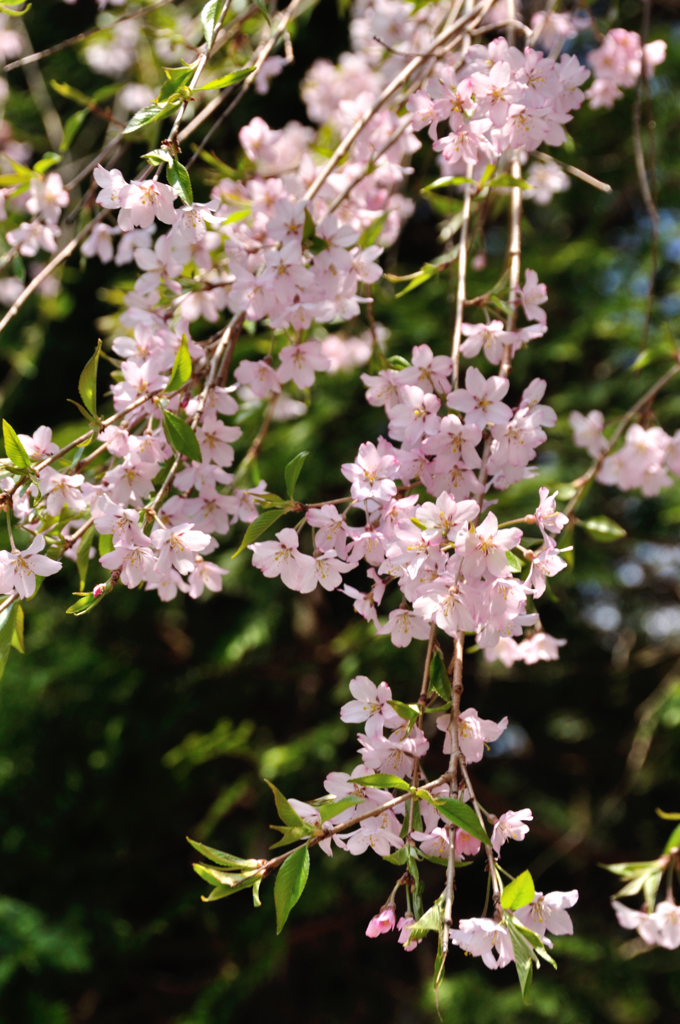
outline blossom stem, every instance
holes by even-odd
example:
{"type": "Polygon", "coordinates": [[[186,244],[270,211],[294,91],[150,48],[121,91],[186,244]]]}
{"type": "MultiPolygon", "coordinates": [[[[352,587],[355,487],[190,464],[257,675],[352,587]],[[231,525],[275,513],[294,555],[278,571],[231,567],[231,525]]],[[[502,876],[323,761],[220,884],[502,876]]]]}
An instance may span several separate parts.
{"type": "MultiPolygon", "coordinates": [[[[449,728],[451,747],[448,770],[450,796],[454,795],[458,788],[459,770],[464,770],[464,759],[461,752],[459,731],[460,705],[463,688],[463,677],[464,633],[458,631],[454,638],[454,651],[450,666],[452,698],[449,728]]],[[[452,823],[448,825],[449,843],[446,878],[443,933],[442,931],[442,946],[443,956],[446,957],[449,941],[449,931],[452,924],[452,910],[454,898],[455,882],[455,827],[452,823]]]]}
{"type": "MultiPolygon", "coordinates": [[[[457,389],[459,385],[460,351],[463,318],[466,299],[466,286],[469,226],[470,220],[472,196],[472,188],[471,184],[465,184],[459,243],[458,258],[458,267],[455,314],[451,356],[452,360],[452,390],[457,389]]],[[[471,177],[473,169],[473,164],[466,162],[465,177],[471,177]]]]}

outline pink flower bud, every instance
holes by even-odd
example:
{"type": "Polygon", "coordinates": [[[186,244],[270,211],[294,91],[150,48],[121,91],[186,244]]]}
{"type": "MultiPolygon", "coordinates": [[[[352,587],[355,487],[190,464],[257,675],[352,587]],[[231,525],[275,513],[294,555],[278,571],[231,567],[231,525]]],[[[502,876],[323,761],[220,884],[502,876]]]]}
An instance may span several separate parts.
{"type": "Polygon", "coordinates": [[[373,938],[377,937],[381,934],[389,932],[395,928],[396,921],[396,917],[394,905],[392,904],[382,910],[379,914],[374,916],[369,923],[366,930],[367,937],[373,938]]]}
{"type": "Polygon", "coordinates": [[[98,597],[102,596],[105,592],[106,588],[106,584],[100,583],[93,588],[93,596],[98,597]]]}

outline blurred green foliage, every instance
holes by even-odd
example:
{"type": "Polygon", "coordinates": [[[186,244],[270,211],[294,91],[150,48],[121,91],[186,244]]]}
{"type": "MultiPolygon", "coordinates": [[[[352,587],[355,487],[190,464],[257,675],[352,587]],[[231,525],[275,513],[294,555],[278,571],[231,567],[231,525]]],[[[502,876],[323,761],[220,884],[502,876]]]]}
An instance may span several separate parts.
{"type": "MultiPolygon", "coordinates": [[[[244,856],[264,856],[273,838],[274,804],[262,778],[274,779],[286,795],[307,799],[320,795],[326,772],[356,764],[354,734],[337,716],[353,674],[388,680],[398,699],[413,700],[423,655],[417,644],[398,652],[355,616],[342,594],[298,595],[250,570],[248,555],[221,561],[230,570],[221,598],[162,606],[153,594],[117,590],[88,617],[74,621],[63,616],[77,577],[50,579],[26,610],[26,656],[13,652],[0,688],[0,1024],[212,1024],[271,1019],[308,1024],[412,1024],[437,1020],[430,980],[435,951],[427,942],[408,955],[390,938],[366,940],[364,926],[386,897],[399,871],[373,858],[314,853],[309,884],[280,938],[276,936],[271,882],[262,886],[263,907],[254,912],[248,894],[205,906],[185,834],[244,856]]],[[[660,852],[671,827],[655,818],[654,806],[678,810],[677,768],[680,751],[680,486],[650,500],[593,486],[579,511],[583,518],[606,514],[624,527],[629,537],[604,546],[579,529],[571,570],[554,579],[540,609],[546,630],[569,641],[559,662],[506,671],[477,657],[466,662],[466,700],[488,718],[511,717],[507,740],[476,769],[480,799],[491,812],[529,805],[536,815],[531,835],[507,857],[509,868],[528,866],[543,890],[580,888],[573,938],[556,940],[557,974],[546,965],[535,980],[532,1006],[523,1005],[511,970],[494,974],[453,950],[439,1000],[445,1023],[676,1024],[680,1019],[680,952],[645,951],[616,925],[607,900],[614,885],[598,863],[648,858],[660,852]]],[[[560,419],[538,461],[539,476],[501,498],[502,515],[525,514],[540,484],[565,485],[588,466],[569,441],[568,410],[602,408],[610,420],[627,409],[670,363],[665,347],[680,328],[680,154],[678,150],[680,37],[671,7],[661,6],[651,33],[669,40],[669,58],[653,83],[661,245],[647,366],[632,371],[640,346],[650,265],[649,227],[639,195],[633,161],[630,94],[611,112],[577,112],[569,160],[614,186],[607,196],[579,181],[545,208],[526,203],[523,259],[549,286],[549,334],[517,357],[512,395],[540,374],[560,419]]],[[[1,342],[3,412],[21,432],[50,422],[65,439],[79,429],[66,402],[95,343],[97,319],[111,323],[115,288],[131,274],[73,261],[64,269],[60,290],[29,301],[1,342]]],[[[310,449],[296,492],[303,501],[339,496],[345,486],[338,467],[386,427],[382,411],[367,407],[356,375],[319,379],[309,416],[273,428],[252,471],[283,494],[283,467],[299,450],[310,449]]],[[[296,83],[316,55],[338,56],[347,36],[333,4],[324,0],[295,35],[297,62],[265,99],[250,96],[215,139],[215,149],[228,163],[236,158],[236,129],[258,112],[275,126],[303,114],[296,83]]],[[[448,351],[452,320],[452,278],[445,272],[401,298],[387,281],[375,291],[375,316],[392,330],[387,353],[407,355],[413,343],[448,351]]],[[[388,269],[408,274],[442,253],[438,220],[457,210],[456,194],[422,197],[399,245],[385,255],[388,269]]],[[[89,25],[93,5],[36,4],[25,21],[36,49],[89,25]]],[[[19,72],[12,72],[8,114],[39,153],[48,148],[36,105],[19,72]]],[[[503,267],[505,197],[488,210],[487,269],[470,273],[472,294],[491,288],[503,267]]],[[[70,49],[42,63],[42,74],[90,92],[103,84],[70,49]]],[[[680,426],[680,390],[676,382],[643,417],[672,432],[680,426]]],[[[486,878],[476,865],[456,895],[461,916],[480,914],[486,878]]],[[[625,27],[639,27],[639,5],[629,0],[620,7],[625,27]]],[[[423,186],[434,171],[422,153],[416,159],[416,185],[423,186]]],[[[244,417],[244,448],[257,431],[259,411],[244,417]]],[[[427,894],[437,896],[439,869],[427,865],[427,894]]],[[[206,197],[211,179],[195,175],[199,200],[206,197]]],[[[243,354],[258,350],[259,339],[244,337],[243,354]]],[[[62,117],[72,109],[54,98],[62,117]]]]}

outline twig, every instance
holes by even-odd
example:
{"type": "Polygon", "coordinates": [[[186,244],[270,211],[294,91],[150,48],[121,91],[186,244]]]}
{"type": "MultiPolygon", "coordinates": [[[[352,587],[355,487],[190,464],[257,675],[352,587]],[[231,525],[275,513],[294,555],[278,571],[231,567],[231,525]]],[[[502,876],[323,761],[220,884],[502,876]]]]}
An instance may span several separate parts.
{"type": "Polygon", "coordinates": [[[433,54],[442,46],[448,45],[452,48],[460,42],[464,36],[466,28],[470,29],[478,24],[493,4],[494,0],[482,0],[470,14],[466,14],[437,37],[428,53],[414,58],[405,67],[382,91],[370,109],[353,126],[336,148],[334,152],[305,193],[303,199],[307,202],[316,195],[337,165],[348,152],[355,140],[387,100],[391,98],[426,61],[430,60],[433,54]]]}
{"type": "MultiPolygon", "coordinates": [[[[459,770],[464,769],[464,760],[461,753],[459,732],[460,724],[460,705],[463,688],[462,681],[464,634],[458,630],[454,638],[454,649],[451,666],[451,680],[452,698],[449,728],[451,747],[448,770],[450,796],[457,792],[459,770]]],[[[447,827],[449,838],[445,893],[444,920],[442,935],[442,951],[445,959],[449,943],[449,931],[452,924],[452,913],[455,885],[455,838],[454,827],[451,822],[447,827]]]]}
{"type": "MultiPolygon", "coordinates": [[[[469,227],[472,199],[472,186],[467,182],[464,186],[464,194],[458,256],[458,269],[454,325],[451,354],[452,362],[452,390],[457,389],[459,385],[460,351],[463,318],[466,299],[466,285],[469,227]]],[[[468,178],[472,176],[473,165],[467,162],[465,174],[468,178]]]]}
{"type": "Polygon", "coordinates": [[[556,163],[568,173],[577,178],[589,184],[593,187],[605,193],[612,193],[612,186],[596,178],[584,171],[560,160],[551,154],[547,154],[541,151],[535,151],[532,155],[545,163],[556,163]]]}
{"type": "Polygon", "coordinates": [[[74,45],[95,34],[112,30],[120,23],[141,16],[166,5],[174,0],[157,0],[157,2],[139,10],[122,16],[112,23],[103,27],[96,26],[41,51],[32,53],[27,56],[20,58],[5,65],[3,70],[6,73],[19,67],[34,63],[74,45]]]}

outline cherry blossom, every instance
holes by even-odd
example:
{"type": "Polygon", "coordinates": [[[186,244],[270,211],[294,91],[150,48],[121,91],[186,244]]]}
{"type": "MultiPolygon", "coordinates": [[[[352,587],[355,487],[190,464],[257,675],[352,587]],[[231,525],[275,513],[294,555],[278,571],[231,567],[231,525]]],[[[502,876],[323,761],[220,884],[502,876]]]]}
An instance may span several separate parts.
{"type": "Polygon", "coordinates": [[[16,591],[20,598],[25,599],[32,597],[36,588],[36,576],[45,577],[52,575],[59,571],[62,567],[60,562],[39,553],[45,548],[45,538],[39,534],[25,550],[0,551],[0,593],[9,594],[16,591]]]}

